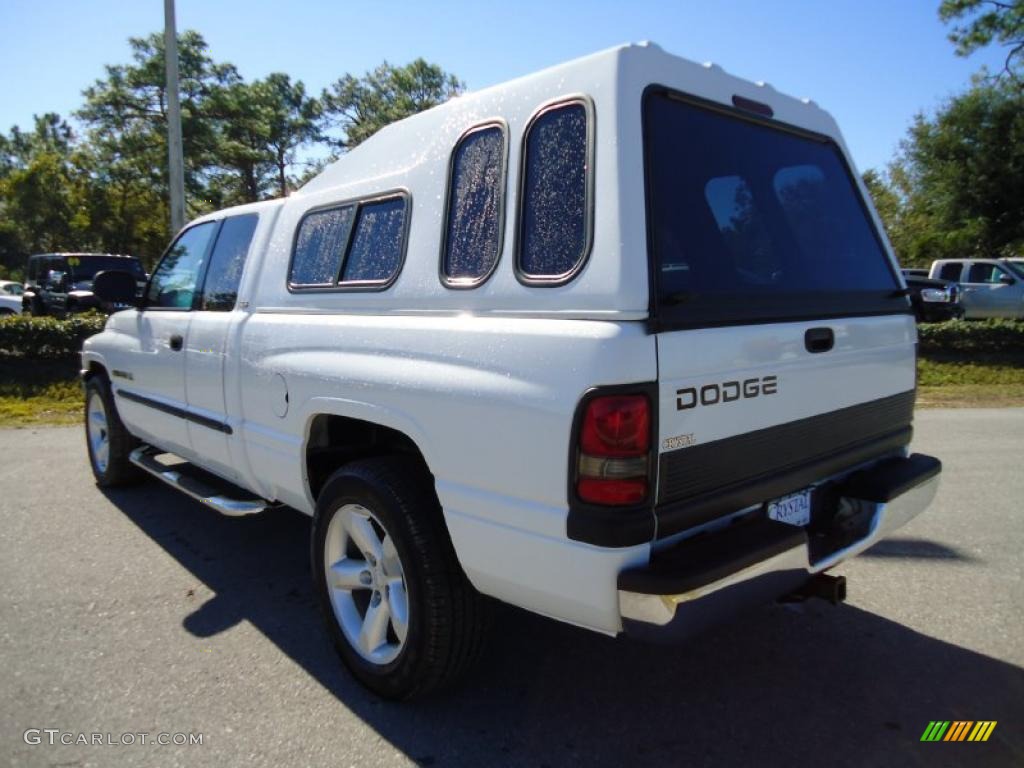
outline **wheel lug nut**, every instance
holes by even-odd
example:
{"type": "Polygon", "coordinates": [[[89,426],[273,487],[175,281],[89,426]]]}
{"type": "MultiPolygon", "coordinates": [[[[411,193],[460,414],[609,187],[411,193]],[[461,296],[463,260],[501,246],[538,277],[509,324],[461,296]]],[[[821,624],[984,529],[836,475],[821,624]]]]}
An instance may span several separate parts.
{"type": "Polygon", "coordinates": [[[374,590],[371,600],[372,605],[375,607],[381,603],[382,599],[380,592],[374,590]]]}
{"type": "Polygon", "coordinates": [[[372,581],[372,577],[371,573],[368,570],[360,572],[359,579],[362,585],[370,585],[372,581]]]}

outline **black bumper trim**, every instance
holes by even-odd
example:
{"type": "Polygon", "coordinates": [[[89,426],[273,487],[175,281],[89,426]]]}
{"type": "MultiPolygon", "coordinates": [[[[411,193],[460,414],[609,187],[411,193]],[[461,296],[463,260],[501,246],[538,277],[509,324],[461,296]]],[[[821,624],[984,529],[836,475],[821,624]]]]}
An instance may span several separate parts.
{"type": "Polygon", "coordinates": [[[934,457],[922,454],[913,454],[908,457],[893,459],[879,463],[869,469],[856,472],[847,477],[840,486],[839,491],[840,495],[878,503],[886,503],[938,475],[942,469],[941,461],[934,457]]]}
{"type": "Polygon", "coordinates": [[[620,572],[618,579],[618,589],[641,594],[664,595],[682,594],[712,584],[748,567],[793,548],[806,545],[808,537],[804,529],[761,518],[731,526],[723,530],[698,535],[655,553],[648,565],[631,568],[620,572]]]}
{"type": "MultiPolygon", "coordinates": [[[[811,539],[807,529],[771,521],[762,513],[753,513],[722,529],[701,533],[653,553],[648,564],[625,569],[618,576],[618,589],[629,592],[652,595],[675,595],[690,592],[722,580],[744,569],[794,548],[807,545],[811,539]]],[[[907,457],[885,459],[868,468],[854,472],[837,482],[825,503],[829,508],[815,511],[814,516],[827,526],[832,521],[840,496],[878,504],[888,503],[941,473],[941,461],[919,453],[907,457]]],[[[869,535],[869,529],[866,525],[857,537],[869,535]]],[[[854,542],[839,541],[834,550],[854,542]]],[[[819,540],[824,533],[816,532],[814,537],[819,540]]]]}

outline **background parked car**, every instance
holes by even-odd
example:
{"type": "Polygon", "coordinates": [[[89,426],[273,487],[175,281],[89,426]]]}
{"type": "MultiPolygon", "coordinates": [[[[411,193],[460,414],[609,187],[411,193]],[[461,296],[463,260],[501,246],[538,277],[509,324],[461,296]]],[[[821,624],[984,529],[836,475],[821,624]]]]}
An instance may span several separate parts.
{"type": "Polygon", "coordinates": [[[961,302],[967,319],[998,318],[1024,318],[1024,270],[1020,265],[1004,259],[948,259],[933,261],[930,272],[930,278],[959,282],[961,286],[961,302]]]}
{"type": "Polygon", "coordinates": [[[73,253],[36,254],[29,258],[24,294],[22,298],[23,310],[34,315],[53,315],[61,317],[77,312],[100,308],[99,302],[92,292],[92,283],[96,273],[107,270],[120,270],[129,272],[136,276],[140,292],[145,286],[146,274],[139,259],[130,256],[103,254],[73,253]]]}
{"type": "Polygon", "coordinates": [[[22,312],[22,297],[23,289],[21,284],[16,282],[4,280],[0,280],[0,316],[19,314],[22,312]]]}
{"type": "Polygon", "coordinates": [[[16,282],[4,280],[0,280],[0,316],[15,314],[20,314],[22,311],[22,298],[23,288],[21,284],[16,282]]]}
{"type": "Polygon", "coordinates": [[[911,269],[902,269],[917,322],[939,322],[963,317],[964,309],[960,300],[960,287],[954,282],[929,278],[919,274],[927,270],[911,269]]]}

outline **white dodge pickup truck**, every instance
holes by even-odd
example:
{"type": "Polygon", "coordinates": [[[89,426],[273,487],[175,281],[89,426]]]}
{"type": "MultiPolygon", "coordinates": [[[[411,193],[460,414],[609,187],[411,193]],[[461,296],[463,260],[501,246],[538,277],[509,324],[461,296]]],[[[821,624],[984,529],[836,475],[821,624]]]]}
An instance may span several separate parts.
{"type": "Polygon", "coordinates": [[[82,349],[88,452],[98,484],[114,486],[148,472],[227,514],[250,514],[288,505],[312,516],[312,570],[334,642],[353,675],[382,696],[406,699],[454,678],[480,649],[487,596],[599,632],[686,633],[720,615],[793,593],[843,599],[844,581],[824,573],[924,510],[936,491],[940,462],[908,451],[915,396],[915,323],[898,268],[833,119],[816,105],[641,44],[609,50],[455,100],[385,128],[288,198],[213,213],[189,224],[164,254],[140,302],[125,273],[101,273],[93,288],[103,299],[139,305],[116,314],[82,349]]]}

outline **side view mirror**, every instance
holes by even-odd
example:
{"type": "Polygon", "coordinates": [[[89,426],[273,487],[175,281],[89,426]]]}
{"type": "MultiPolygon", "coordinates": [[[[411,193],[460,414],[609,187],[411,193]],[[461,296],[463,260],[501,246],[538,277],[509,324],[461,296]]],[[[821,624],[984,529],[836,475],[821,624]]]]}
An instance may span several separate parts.
{"type": "Polygon", "coordinates": [[[137,306],[137,292],[138,288],[136,276],[129,272],[121,270],[105,270],[97,273],[94,278],[92,289],[93,293],[100,301],[108,304],[137,306]]]}
{"type": "Polygon", "coordinates": [[[1013,285],[1017,282],[1013,277],[1004,274],[1000,277],[999,282],[1004,285],[1013,285]]]}

